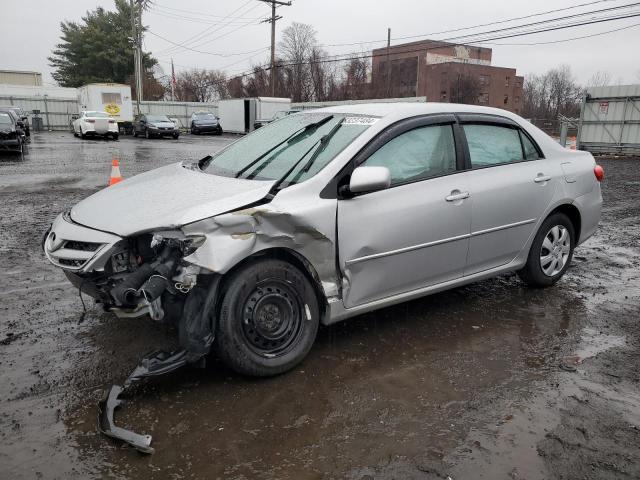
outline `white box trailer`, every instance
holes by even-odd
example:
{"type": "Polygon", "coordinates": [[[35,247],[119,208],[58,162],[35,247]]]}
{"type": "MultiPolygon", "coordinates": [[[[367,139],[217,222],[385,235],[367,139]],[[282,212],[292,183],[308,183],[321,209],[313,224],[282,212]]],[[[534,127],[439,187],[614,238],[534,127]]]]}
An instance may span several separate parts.
{"type": "Polygon", "coordinates": [[[289,111],[291,107],[291,100],[288,98],[264,97],[259,97],[255,98],[249,98],[222,100],[218,104],[218,114],[222,127],[225,132],[242,134],[249,133],[255,129],[257,124],[265,124],[274,119],[277,112],[285,111],[289,111]]]}
{"type": "Polygon", "coordinates": [[[110,83],[96,83],[92,84],[88,84],[78,88],[78,104],[80,111],[103,111],[107,113],[117,121],[121,133],[128,133],[132,132],[133,112],[132,96],[130,86],[124,84],[110,83]]]}

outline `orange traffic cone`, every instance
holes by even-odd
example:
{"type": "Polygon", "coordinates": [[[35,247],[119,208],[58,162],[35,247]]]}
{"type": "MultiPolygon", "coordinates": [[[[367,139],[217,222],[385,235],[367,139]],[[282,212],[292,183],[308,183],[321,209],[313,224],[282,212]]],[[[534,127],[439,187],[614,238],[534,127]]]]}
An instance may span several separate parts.
{"type": "Polygon", "coordinates": [[[112,163],[111,173],[108,185],[109,186],[113,185],[122,181],[123,179],[120,172],[118,159],[114,159],[113,158],[112,163]]]}

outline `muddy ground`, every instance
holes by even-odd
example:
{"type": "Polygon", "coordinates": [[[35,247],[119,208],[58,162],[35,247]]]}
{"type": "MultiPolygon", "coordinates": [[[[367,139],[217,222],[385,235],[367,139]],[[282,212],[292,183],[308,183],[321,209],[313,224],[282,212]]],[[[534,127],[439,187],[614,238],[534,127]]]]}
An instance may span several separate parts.
{"type": "Polygon", "coordinates": [[[256,380],[237,376],[214,359],[206,369],[185,369],[139,387],[118,418],[121,425],[153,435],[156,454],[147,457],[99,434],[96,429],[97,402],[106,386],[123,380],[145,352],[175,344],[175,332],[146,318],[121,321],[86,302],[89,311],[81,324],[82,301],[60,271],[47,263],[40,249],[41,236],[55,215],[106,184],[112,158],[119,158],[124,177],[185,158],[195,160],[226,145],[231,137],[181,137],[178,141],[123,138],[119,142],[83,141],[62,132],[36,135],[26,161],[0,158],[0,479],[130,478],[135,479],[229,478],[238,479],[476,479],[599,479],[640,478],[640,168],[640,159],[600,159],[608,175],[602,189],[605,201],[602,225],[596,236],[578,248],[572,268],[558,285],[548,290],[530,290],[511,274],[366,315],[322,330],[312,351],[300,368],[276,378],[256,380]]]}

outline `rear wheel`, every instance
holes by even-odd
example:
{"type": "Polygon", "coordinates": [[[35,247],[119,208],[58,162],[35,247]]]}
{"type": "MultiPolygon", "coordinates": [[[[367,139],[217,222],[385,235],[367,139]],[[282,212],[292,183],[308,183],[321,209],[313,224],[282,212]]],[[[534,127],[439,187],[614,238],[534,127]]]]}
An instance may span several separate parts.
{"type": "Polygon", "coordinates": [[[553,285],[562,277],[570,265],[575,245],[575,233],[573,225],[569,218],[561,213],[554,213],[543,222],[533,241],[525,267],[517,273],[521,279],[530,286],[539,288],[553,285]]]}
{"type": "Polygon", "coordinates": [[[235,272],[226,284],[226,290],[222,299],[216,337],[216,350],[226,364],[239,373],[254,376],[269,376],[279,374],[291,369],[301,362],[308,353],[315,339],[319,324],[319,308],[314,289],[305,275],[289,263],[279,260],[262,260],[246,266],[235,272]]]}
{"type": "Polygon", "coordinates": [[[177,140],[179,137],[179,133],[175,133],[174,135],[173,133],[173,138],[177,140]]]}

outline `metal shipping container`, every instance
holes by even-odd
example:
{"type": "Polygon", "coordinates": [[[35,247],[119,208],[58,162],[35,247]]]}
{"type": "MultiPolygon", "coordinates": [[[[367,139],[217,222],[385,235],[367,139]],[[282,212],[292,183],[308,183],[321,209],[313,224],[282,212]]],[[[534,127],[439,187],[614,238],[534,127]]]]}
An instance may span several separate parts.
{"type": "Polygon", "coordinates": [[[577,142],[577,148],[595,153],[607,153],[640,155],[640,85],[616,85],[618,86],[595,87],[588,88],[582,103],[577,142]]]}

